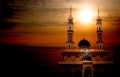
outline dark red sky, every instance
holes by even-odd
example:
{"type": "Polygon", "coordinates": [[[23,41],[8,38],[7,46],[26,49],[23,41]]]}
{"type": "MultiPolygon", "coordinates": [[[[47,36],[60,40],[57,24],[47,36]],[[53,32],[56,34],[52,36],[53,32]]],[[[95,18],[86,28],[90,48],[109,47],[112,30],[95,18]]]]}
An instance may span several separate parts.
{"type": "Polygon", "coordinates": [[[2,10],[0,14],[0,43],[7,44],[23,45],[42,46],[65,46],[66,36],[67,23],[67,19],[69,15],[69,9],[71,4],[73,8],[72,15],[74,19],[74,38],[75,46],[77,46],[77,44],[83,37],[83,33],[85,34],[85,38],[91,42],[92,46],[94,46],[96,41],[96,27],[97,9],[98,5],[100,8],[100,14],[102,18],[103,22],[103,31],[104,41],[105,45],[116,45],[120,44],[120,33],[119,35],[120,27],[120,0],[12,0],[8,2],[7,0],[5,2],[4,0],[0,2],[0,9],[2,10]],[[86,25],[82,23],[78,20],[78,16],[81,9],[89,9],[93,11],[95,15],[94,18],[91,23],[89,23],[86,25]],[[86,8],[89,7],[91,8],[86,8]]]}

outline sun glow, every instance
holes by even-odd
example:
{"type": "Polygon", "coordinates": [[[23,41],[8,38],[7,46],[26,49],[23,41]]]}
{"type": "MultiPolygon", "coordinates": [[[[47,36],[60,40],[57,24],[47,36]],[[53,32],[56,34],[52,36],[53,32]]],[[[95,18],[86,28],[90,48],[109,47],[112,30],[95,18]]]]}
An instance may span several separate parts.
{"type": "Polygon", "coordinates": [[[93,17],[93,12],[92,11],[87,9],[84,9],[80,11],[78,15],[79,20],[84,23],[88,23],[92,21],[93,17]]]}

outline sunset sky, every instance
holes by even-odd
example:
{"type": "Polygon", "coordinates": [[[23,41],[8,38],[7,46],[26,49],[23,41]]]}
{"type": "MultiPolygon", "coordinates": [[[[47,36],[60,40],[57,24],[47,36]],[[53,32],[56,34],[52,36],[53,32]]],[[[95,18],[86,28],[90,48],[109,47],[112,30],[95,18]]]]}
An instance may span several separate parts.
{"type": "Polygon", "coordinates": [[[103,38],[105,45],[120,45],[120,19],[120,0],[8,0],[10,1],[5,0],[1,0],[0,3],[0,43],[3,44],[23,45],[38,46],[65,46],[66,38],[67,23],[69,15],[69,10],[72,5],[72,13],[74,25],[74,38],[75,46],[77,46],[77,43],[83,38],[83,34],[84,34],[86,39],[89,40],[93,47],[95,45],[96,39],[96,24],[97,12],[98,6],[100,9],[100,17],[101,15],[103,25],[102,26],[103,30],[103,34],[104,38],[103,38]],[[79,18],[81,11],[86,9],[91,10],[93,13],[93,19],[89,22],[87,23],[81,22],[79,18]]]}

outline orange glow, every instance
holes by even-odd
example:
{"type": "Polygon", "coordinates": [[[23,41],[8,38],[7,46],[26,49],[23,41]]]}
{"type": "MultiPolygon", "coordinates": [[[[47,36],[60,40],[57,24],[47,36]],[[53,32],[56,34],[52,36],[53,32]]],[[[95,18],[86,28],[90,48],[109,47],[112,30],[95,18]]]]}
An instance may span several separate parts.
{"type": "Polygon", "coordinates": [[[79,13],[78,17],[81,22],[86,23],[92,22],[94,16],[94,12],[93,14],[92,10],[86,9],[82,9],[79,13]]]}
{"type": "MultiPolygon", "coordinates": [[[[24,7],[12,7],[12,4],[11,6],[12,8],[16,8],[16,10],[13,14],[12,17],[5,18],[6,24],[0,26],[0,43],[22,45],[30,45],[48,46],[56,46],[60,45],[61,46],[65,46],[65,44],[67,37],[67,24],[70,11],[69,10],[70,7],[67,1],[68,0],[65,0],[66,4],[65,2],[64,4],[62,0],[58,0],[62,2],[60,2],[56,1],[59,6],[56,6],[55,1],[51,1],[50,5],[49,2],[47,4],[45,3],[45,7],[44,8],[41,4],[43,4],[40,2],[40,5],[36,5],[36,4],[32,6],[31,4],[25,5],[22,3],[16,2],[18,3],[14,5],[21,4],[20,6],[26,6],[24,7]],[[20,10],[20,12],[17,11],[17,10],[25,8],[27,10],[20,10]],[[61,3],[64,5],[63,7],[61,4],[61,3]],[[26,7],[27,5],[27,9],[26,7]],[[10,27],[9,25],[10,23],[10,27]]],[[[94,44],[95,46],[96,38],[96,20],[98,12],[98,4],[94,1],[93,3],[91,0],[76,2],[78,0],[75,0],[73,4],[72,2],[72,8],[73,26],[74,32],[73,37],[74,43],[75,41],[75,46],[77,46],[77,43],[83,38],[83,34],[85,34],[85,38],[91,42],[93,47],[94,44]]],[[[118,33],[119,33],[120,26],[120,16],[119,3],[115,4],[110,1],[108,2],[109,1],[104,1],[104,3],[100,9],[100,15],[102,19],[102,26],[104,39],[103,39],[106,45],[106,42],[114,44],[120,44],[120,37],[118,33]],[[108,5],[108,3],[112,3],[108,5]],[[116,7],[118,4],[118,8],[116,7]],[[107,2],[107,6],[106,3],[107,2]]],[[[46,2],[48,1],[43,1],[46,2]]]]}

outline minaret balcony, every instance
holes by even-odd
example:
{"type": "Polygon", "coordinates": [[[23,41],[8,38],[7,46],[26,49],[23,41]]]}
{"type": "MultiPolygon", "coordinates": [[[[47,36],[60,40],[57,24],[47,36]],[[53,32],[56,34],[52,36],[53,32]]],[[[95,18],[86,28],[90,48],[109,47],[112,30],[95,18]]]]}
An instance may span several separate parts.
{"type": "Polygon", "coordinates": [[[99,33],[104,32],[102,30],[98,30],[95,32],[99,33]]]}
{"type": "Polygon", "coordinates": [[[67,32],[73,32],[73,30],[67,30],[67,32]]]}

